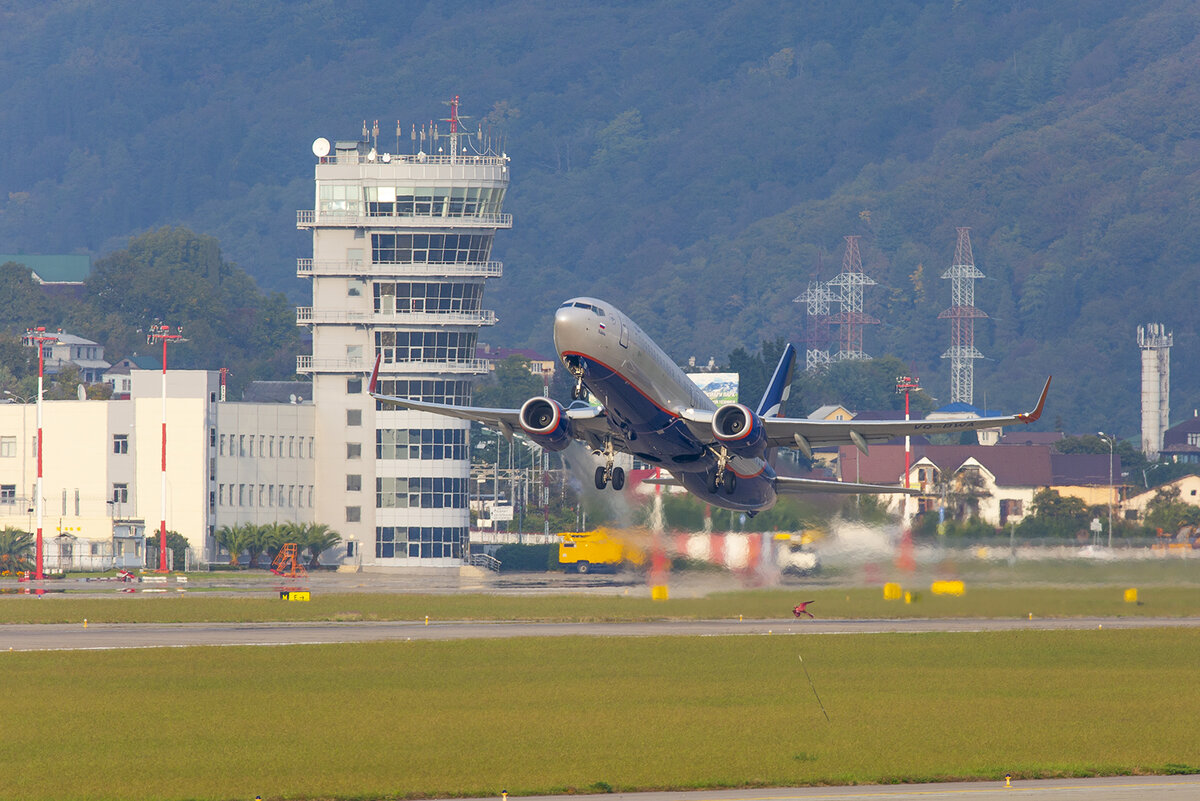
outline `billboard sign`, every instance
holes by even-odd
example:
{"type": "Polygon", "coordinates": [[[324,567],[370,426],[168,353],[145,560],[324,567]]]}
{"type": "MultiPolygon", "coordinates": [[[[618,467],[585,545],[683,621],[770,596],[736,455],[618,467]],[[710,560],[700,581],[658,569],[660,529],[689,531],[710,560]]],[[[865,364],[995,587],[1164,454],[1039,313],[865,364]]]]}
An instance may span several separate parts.
{"type": "Polygon", "coordinates": [[[691,373],[687,375],[718,407],[726,404],[738,402],[739,373],[691,373]]]}

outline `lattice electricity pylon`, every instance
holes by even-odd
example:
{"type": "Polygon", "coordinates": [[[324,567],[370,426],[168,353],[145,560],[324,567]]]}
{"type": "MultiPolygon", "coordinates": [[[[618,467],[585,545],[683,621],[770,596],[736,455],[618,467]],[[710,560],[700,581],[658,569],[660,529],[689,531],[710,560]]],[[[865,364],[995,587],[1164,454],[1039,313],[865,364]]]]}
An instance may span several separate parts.
{"type": "Polygon", "coordinates": [[[829,347],[830,339],[830,304],[835,298],[834,293],[825,282],[811,281],[804,293],[794,299],[793,302],[806,304],[808,316],[806,331],[805,369],[810,373],[826,368],[831,360],[829,347]]]}
{"type": "Polygon", "coordinates": [[[307,575],[306,568],[298,561],[298,543],[285,543],[272,562],[271,571],[278,575],[293,578],[307,575]]]}
{"type": "Polygon", "coordinates": [[[942,274],[942,279],[951,279],[952,295],[952,306],[938,315],[940,319],[951,319],[951,346],[940,358],[951,360],[951,402],[973,403],[973,370],[974,360],[984,358],[974,345],[974,319],[988,318],[985,313],[974,307],[974,279],[985,277],[974,265],[973,254],[967,227],[959,227],[954,263],[942,274]]]}
{"type": "Polygon", "coordinates": [[[839,351],[831,358],[835,361],[869,359],[862,346],[862,326],[872,324],[880,324],[878,320],[863,312],[863,289],[867,286],[873,286],[877,283],[864,273],[858,246],[858,236],[845,236],[847,243],[842,272],[826,283],[831,290],[837,289],[834,299],[841,305],[839,313],[830,317],[830,323],[839,326],[839,351]]]}

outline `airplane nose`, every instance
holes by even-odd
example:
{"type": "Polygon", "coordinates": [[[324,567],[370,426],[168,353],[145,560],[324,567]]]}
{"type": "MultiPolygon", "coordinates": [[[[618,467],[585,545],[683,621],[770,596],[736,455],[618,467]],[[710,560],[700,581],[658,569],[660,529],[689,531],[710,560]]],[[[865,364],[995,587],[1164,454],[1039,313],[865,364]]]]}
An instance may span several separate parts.
{"type": "Polygon", "coordinates": [[[560,355],[565,351],[577,350],[580,344],[581,336],[586,329],[585,318],[588,313],[586,310],[575,307],[560,307],[556,312],[554,321],[553,336],[555,347],[560,355]]]}

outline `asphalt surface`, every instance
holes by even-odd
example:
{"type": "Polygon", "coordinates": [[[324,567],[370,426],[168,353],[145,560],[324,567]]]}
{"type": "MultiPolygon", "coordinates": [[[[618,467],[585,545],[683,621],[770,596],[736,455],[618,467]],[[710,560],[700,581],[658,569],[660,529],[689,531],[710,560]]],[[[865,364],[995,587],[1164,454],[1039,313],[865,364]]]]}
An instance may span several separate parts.
{"type": "Polygon", "coordinates": [[[618,622],[612,623],[450,622],[358,622],[114,624],[0,624],[0,651],[121,649],[159,647],[285,645],[386,641],[575,636],[732,636],[903,633],[1160,628],[1200,628],[1200,618],[1065,618],[1061,619],[992,619],[816,620],[803,619],[618,622]]]}
{"type": "MultiPolygon", "coordinates": [[[[607,795],[593,797],[626,801],[823,801],[852,801],[856,799],[874,799],[882,801],[909,801],[932,799],[939,801],[975,801],[993,797],[1042,801],[1071,801],[1075,799],[1090,801],[1194,801],[1200,798],[1200,776],[1112,777],[1100,778],[1024,781],[1014,780],[1008,788],[1004,782],[981,782],[903,785],[801,788],[697,792],[665,792],[607,795]]],[[[521,801],[580,801],[580,796],[521,797],[521,801]]],[[[496,801],[496,799],[461,799],[458,801],[496,801]]]]}

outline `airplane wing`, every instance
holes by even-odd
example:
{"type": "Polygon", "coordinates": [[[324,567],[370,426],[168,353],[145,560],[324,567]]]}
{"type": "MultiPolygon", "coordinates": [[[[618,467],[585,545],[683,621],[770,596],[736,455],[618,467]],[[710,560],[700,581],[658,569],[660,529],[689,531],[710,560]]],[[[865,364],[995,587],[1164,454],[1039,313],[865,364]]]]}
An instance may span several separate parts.
{"type": "MultiPolygon", "coordinates": [[[[832,421],[801,418],[762,418],[769,446],[797,448],[810,457],[813,448],[853,444],[865,453],[869,445],[883,443],[899,436],[944,434],[1035,422],[1042,413],[1051,379],[1048,378],[1035,408],[1030,412],[1006,416],[953,420],[908,420],[832,421]]],[[[695,433],[711,438],[711,423],[714,412],[687,410],[682,415],[695,433]]]]}
{"type": "Polygon", "coordinates": [[[845,494],[880,493],[896,493],[912,495],[920,494],[920,490],[915,488],[907,488],[891,485],[880,485],[864,483],[844,482],[833,480],[811,479],[779,476],[775,480],[775,489],[777,494],[810,494],[819,492],[845,494]]]}

